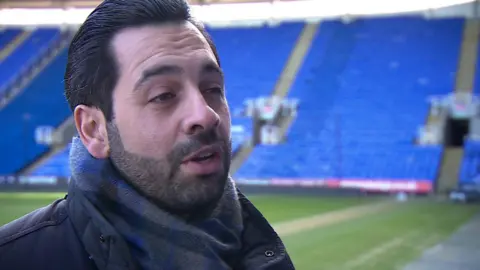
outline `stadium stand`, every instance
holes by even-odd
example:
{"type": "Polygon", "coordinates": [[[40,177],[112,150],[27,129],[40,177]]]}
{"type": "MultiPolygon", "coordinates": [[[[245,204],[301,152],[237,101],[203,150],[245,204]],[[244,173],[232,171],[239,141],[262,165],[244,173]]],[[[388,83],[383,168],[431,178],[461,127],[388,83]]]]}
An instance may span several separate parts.
{"type": "Polygon", "coordinates": [[[464,154],[460,171],[459,182],[460,185],[464,184],[473,183],[475,179],[480,175],[480,141],[472,140],[466,140],[464,147],[464,154]]]}
{"type": "Polygon", "coordinates": [[[62,150],[49,159],[48,159],[39,167],[30,174],[33,176],[48,176],[69,177],[70,175],[69,164],[68,162],[69,158],[70,144],[62,150]]]}
{"type": "Polygon", "coordinates": [[[442,147],[420,147],[413,144],[416,131],[422,124],[428,112],[428,104],[426,100],[429,95],[448,94],[453,88],[460,46],[463,19],[426,20],[419,18],[389,18],[385,19],[362,19],[349,24],[344,24],[338,21],[323,22],[289,96],[300,99],[299,116],[289,131],[288,143],[278,146],[258,146],[237,174],[237,178],[332,178],[408,180],[434,181],[441,158],[442,147]]]}
{"type": "MultiPolygon", "coordinates": [[[[480,57],[477,57],[475,72],[474,77],[473,84],[473,88],[472,90],[475,95],[476,95],[480,94],[480,68],[477,67],[480,67],[480,57]]],[[[477,52],[480,56],[480,41],[477,50],[477,52]]]]}
{"type": "Polygon", "coordinates": [[[0,53],[19,33],[20,35],[21,31],[20,29],[12,29],[14,28],[10,29],[0,30],[0,53]]]}
{"type": "Polygon", "coordinates": [[[11,174],[15,173],[26,165],[34,161],[48,149],[47,147],[36,143],[34,135],[36,127],[41,126],[51,126],[55,127],[61,124],[71,113],[63,95],[63,76],[65,68],[67,54],[65,49],[35,78],[31,82],[28,87],[0,111],[0,120],[3,126],[10,127],[2,131],[2,140],[0,140],[0,159],[2,162],[0,168],[0,175],[11,174]]]}
{"type": "Polygon", "coordinates": [[[17,76],[22,73],[22,69],[28,68],[34,60],[52,44],[54,40],[60,38],[61,33],[59,29],[39,29],[33,32],[25,41],[18,45],[18,47],[0,63],[0,91],[17,76]]]}
{"type": "Polygon", "coordinates": [[[295,42],[299,35],[304,25],[303,23],[288,23],[272,27],[266,26],[255,28],[230,28],[208,29],[216,45],[221,58],[221,65],[225,75],[227,99],[232,110],[242,106],[244,100],[248,98],[254,98],[259,96],[270,95],[286,62],[295,42]]]}
{"type": "MultiPolygon", "coordinates": [[[[480,141],[471,139],[465,141],[464,147],[464,151],[461,165],[459,175],[459,185],[465,184],[472,183],[476,177],[480,176],[480,141]]],[[[473,93],[476,95],[480,94],[480,67],[480,57],[477,57],[476,62],[476,66],[473,83],[473,93]]],[[[480,42],[477,49],[480,54],[480,42]]]]}
{"type": "MultiPolygon", "coordinates": [[[[267,96],[271,93],[292,48],[302,29],[304,23],[287,23],[276,26],[265,26],[253,28],[232,28],[208,29],[216,45],[221,58],[221,65],[225,75],[227,98],[232,111],[241,108],[245,99],[266,95],[267,96]]],[[[37,175],[53,175],[68,176],[68,154],[68,146],[30,174],[37,175]]],[[[246,135],[251,133],[251,120],[246,118],[232,116],[232,125],[243,126],[246,135]]],[[[234,137],[232,144],[234,151],[244,140],[240,137],[234,137]]],[[[55,91],[64,92],[56,88],[55,91]]]]}
{"type": "MultiPolygon", "coordinates": [[[[364,19],[348,24],[337,21],[322,22],[311,48],[288,96],[300,99],[299,116],[290,129],[287,143],[276,146],[257,146],[247,161],[236,174],[236,178],[301,178],[306,179],[333,178],[435,181],[442,152],[441,146],[420,147],[413,144],[417,129],[423,122],[428,112],[427,96],[449,93],[454,87],[454,76],[457,65],[463,23],[463,19],[426,20],[418,18],[389,18],[385,19],[364,19]]],[[[226,79],[227,95],[232,112],[241,107],[245,99],[270,94],[304,24],[300,23],[290,23],[273,27],[208,29],[219,50],[226,79]]],[[[62,78],[66,55],[62,52],[14,102],[0,112],[0,119],[8,119],[14,127],[0,143],[11,157],[0,168],[0,174],[12,173],[33,161],[48,149],[35,143],[32,135],[36,126],[42,125],[57,126],[71,114],[63,99],[62,78]],[[35,99],[41,90],[48,91],[49,100],[35,99]],[[20,151],[12,142],[23,142],[20,151]],[[47,83],[56,82],[60,83],[46,88],[47,83]],[[45,109],[40,109],[41,104],[51,104],[45,109]],[[25,114],[29,116],[29,121],[24,121],[25,114]],[[13,125],[22,121],[23,126],[13,125]]],[[[68,176],[68,146],[31,173],[35,175],[47,175],[68,176]]],[[[251,132],[251,124],[248,119],[232,116],[232,124],[244,127],[247,134],[251,132]]],[[[242,142],[238,137],[233,140],[234,147],[238,147],[242,142]]]]}
{"type": "MultiPolygon", "coordinates": [[[[459,185],[471,183],[480,175],[480,141],[476,140],[467,140],[464,145],[464,154],[462,160],[459,176],[459,185]]],[[[476,68],[475,71],[474,82],[473,93],[477,95],[480,94],[480,68],[476,68]]],[[[480,67],[480,57],[478,57],[476,63],[476,67],[480,67]]],[[[480,43],[477,49],[480,53],[480,43]]]]}

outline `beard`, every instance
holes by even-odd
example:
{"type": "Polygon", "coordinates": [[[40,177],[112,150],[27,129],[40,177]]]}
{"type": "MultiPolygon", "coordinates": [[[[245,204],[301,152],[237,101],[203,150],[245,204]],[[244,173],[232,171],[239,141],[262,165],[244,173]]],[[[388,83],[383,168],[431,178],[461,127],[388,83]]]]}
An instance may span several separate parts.
{"type": "Polygon", "coordinates": [[[118,129],[112,121],[107,126],[108,137],[110,146],[110,159],[113,165],[134,189],[164,210],[176,215],[185,216],[191,216],[193,212],[195,216],[206,215],[214,209],[223,194],[228,176],[231,159],[231,139],[223,140],[215,129],[207,130],[192,136],[188,141],[177,144],[167,156],[162,158],[151,158],[132,153],[126,150],[120,136],[118,129]],[[222,162],[222,170],[213,174],[197,176],[184,174],[181,170],[181,164],[185,157],[207,144],[220,144],[222,150],[220,154],[222,162]]]}

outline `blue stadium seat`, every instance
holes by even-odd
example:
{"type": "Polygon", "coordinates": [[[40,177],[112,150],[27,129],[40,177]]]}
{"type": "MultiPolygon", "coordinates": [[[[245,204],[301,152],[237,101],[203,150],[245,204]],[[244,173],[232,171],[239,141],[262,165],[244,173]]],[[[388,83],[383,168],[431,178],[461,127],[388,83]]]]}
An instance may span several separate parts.
{"type": "MultiPolygon", "coordinates": [[[[250,178],[311,178],[334,177],[403,180],[408,179],[434,181],[440,161],[442,147],[421,147],[412,145],[417,128],[424,123],[428,108],[426,99],[429,95],[446,94],[452,90],[459,53],[463,23],[463,19],[426,20],[418,18],[363,19],[347,25],[336,21],[323,22],[289,95],[300,100],[299,116],[289,131],[287,143],[279,146],[258,146],[236,176],[250,178]]],[[[241,106],[245,99],[271,93],[303,24],[285,24],[274,28],[209,29],[220,53],[222,67],[225,71],[227,94],[232,111],[241,106]]],[[[34,173],[43,175],[54,173],[64,176],[67,172],[66,150],[34,173]]],[[[232,124],[244,126],[251,133],[251,120],[233,117],[232,124]]],[[[234,141],[234,148],[242,142],[234,141]]]]}
{"type": "Polygon", "coordinates": [[[454,79],[458,61],[463,23],[463,19],[425,20],[421,18],[384,18],[380,19],[362,19],[346,25],[338,21],[323,22],[289,95],[300,100],[298,117],[289,131],[287,144],[279,146],[257,146],[244,166],[237,173],[236,177],[255,178],[286,177],[316,178],[333,177],[402,180],[410,179],[434,181],[441,158],[442,147],[420,147],[413,144],[417,128],[423,124],[428,112],[427,96],[431,95],[446,94],[454,90],[454,79]]]}
{"type": "MultiPolygon", "coordinates": [[[[474,94],[479,95],[480,93],[480,68],[475,68],[474,82],[472,91],[473,89],[474,94]]],[[[480,67],[480,43],[479,43],[477,48],[477,52],[479,53],[476,60],[476,67],[480,67]]]]}
{"type": "Polygon", "coordinates": [[[2,126],[7,128],[2,129],[2,140],[0,140],[0,162],[0,175],[10,174],[14,173],[35,160],[41,155],[47,151],[48,147],[36,144],[34,136],[36,127],[41,126],[50,126],[57,127],[67,118],[71,115],[70,110],[63,94],[63,75],[65,70],[67,54],[67,50],[65,48],[22,92],[5,107],[0,112],[0,121],[2,121],[2,126]]]}
{"type": "Polygon", "coordinates": [[[0,30],[0,51],[3,49],[19,35],[19,34],[23,31],[19,29],[9,28],[10,29],[0,30]]]}
{"type": "MultiPolygon", "coordinates": [[[[274,86],[303,27],[304,23],[286,23],[274,27],[242,28],[216,29],[207,29],[216,44],[220,56],[221,66],[225,73],[226,94],[232,111],[241,107],[245,99],[270,94],[273,90],[274,86]]],[[[67,149],[54,157],[35,171],[34,174],[41,175],[59,173],[64,177],[68,170],[67,149]]],[[[251,133],[251,120],[246,118],[232,117],[232,125],[243,125],[247,134],[251,133]]],[[[233,150],[240,146],[243,141],[238,138],[234,138],[232,145],[233,150]]],[[[64,104],[59,102],[59,107],[63,108],[64,104]]],[[[37,147],[41,153],[43,147],[37,147]]],[[[64,116],[61,112],[58,116],[64,116]]]]}
{"type": "Polygon", "coordinates": [[[244,100],[248,98],[253,98],[271,94],[286,62],[304,25],[303,23],[287,23],[272,27],[265,26],[256,28],[234,28],[208,29],[217,47],[220,57],[221,66],[225,74],[226,95],[231,109],[233,110],[241,106],[244,100]]]}
{"type": "Polygon", "coordinates": [[[49,159],[43,164],[31,173],[31,175],[36,176],[49,176],[66,177],[70,177],[69,160],[69,153],[71,144],[69,145],[49,159]]]}
{"type": "Polygon", "coordinates": [[[60,38],[60,30],[55,28],[51,29],[40,29],[36,30],[8,56],[4,60],[0,62],[0,92],[4,86],[14,80],[24,68],[27,68],[43,51],[50,46],[54,40],[60,38]]]}
{"type": "Polygon", "coordinates": [[[231,124],[232,122],[232,130],[234,126],[240,126],[244,129],[243,137],[232,136],[232,151],[234,151],[244,142],[246,138],[250,138],[252,134],[252,120],[248,118],[232,117],[231,124]]]}
{"type": "Polygon", "coordinates": [[[464,184],[473,183],[475,179],[480,176],[480,141],[471,140],[467,140],[464,145],[464,154],[460,170],[459,181],[460,184],[464,184]]]}

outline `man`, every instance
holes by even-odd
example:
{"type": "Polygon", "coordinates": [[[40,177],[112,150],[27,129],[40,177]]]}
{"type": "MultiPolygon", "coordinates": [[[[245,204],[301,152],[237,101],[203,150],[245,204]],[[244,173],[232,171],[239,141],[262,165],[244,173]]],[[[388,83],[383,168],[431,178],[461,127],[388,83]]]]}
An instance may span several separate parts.
{"type": "Polygon", "coordinates": [[[228,175],[231,155],[230,128],[230,114],[225,97],[223,77],[215,47],[202,26],[191,18],[187,3],[182,0],[106,0],[92,12],[73,39],[69,51],[65,80],[65,95],[72,109],[79,136],[73,140],[70,158],[72,176],[67,197],[0,228],[0,269],[110,269],[295,269],[283,244],[269,224],[248,200],[238,191],[228,175]]]}

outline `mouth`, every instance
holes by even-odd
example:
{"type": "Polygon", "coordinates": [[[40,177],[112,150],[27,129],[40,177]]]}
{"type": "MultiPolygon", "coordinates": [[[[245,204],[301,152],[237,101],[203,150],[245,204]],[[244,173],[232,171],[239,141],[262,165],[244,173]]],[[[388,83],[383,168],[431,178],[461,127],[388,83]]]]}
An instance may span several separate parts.
{"type": "Polygon", "coordinates": [[[211,145],[210,146],[206,146],[193,153],[184,159],[182,162],[183,167],[189,172],[193,174],[200,175],[212,174],[219,171],[222,165],[221,158],[221,149],[219,146],[211,145]]]}
{"type": "Polygon", "coordinates": [[[220,147],[211,145],[212,146],[207,146],[203,147],[197,151],[186,157],[182,162],[182,163],[193,162],[201,162],[208,161],[208,160],[220,155],[220,147]]]}

